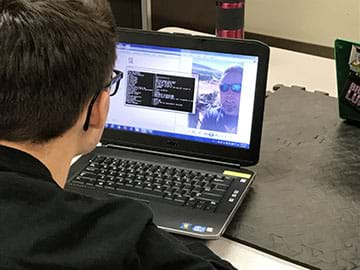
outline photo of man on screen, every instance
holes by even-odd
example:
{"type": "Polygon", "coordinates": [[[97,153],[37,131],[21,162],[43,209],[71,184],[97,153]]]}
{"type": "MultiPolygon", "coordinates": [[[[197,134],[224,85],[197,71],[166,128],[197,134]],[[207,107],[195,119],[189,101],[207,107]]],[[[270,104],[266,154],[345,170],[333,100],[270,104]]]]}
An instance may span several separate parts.
{"type": "Polygon", "coordinates": [[[205,114],[202,120],[200,129],[209,130],[230,133],[234,134],[237,133],[238,120],[240,104],[241,91],[242,87],[243,69],[241,66],[231,66],[225,70],[220,81],[219,85],[220,97],[220,106],[214,108],[210,108],[205,114]]]}

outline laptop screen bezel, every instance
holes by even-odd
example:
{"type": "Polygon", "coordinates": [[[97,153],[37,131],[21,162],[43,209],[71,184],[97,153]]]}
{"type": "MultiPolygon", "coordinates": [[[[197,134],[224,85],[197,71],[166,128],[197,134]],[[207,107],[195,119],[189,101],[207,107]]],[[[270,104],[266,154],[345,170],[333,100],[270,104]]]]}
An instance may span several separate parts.
{"type": "Polygon", "coordinates": [[[265,44],[257,41],[249,40],[234,40],[211,37],[186,35],[182,34],[173,34],[160,32],[131,29],[116,28],[117,42],[136,44],[168,47],[224,53],[228,53],[253,56],[257,56],[259,60],[256,82],[256,86],[251,136],[249,149],[237,148],[185,140],[164,137],[132,132],[123,130],[105,129],[101,140],[103,144],[111,144],[160,152],[210,160],[214,162],[220,162],[236,164],[243,166],[255,165],[259,159],[260,146],[266,88],[269,56],[269,47],[265,44]]]}

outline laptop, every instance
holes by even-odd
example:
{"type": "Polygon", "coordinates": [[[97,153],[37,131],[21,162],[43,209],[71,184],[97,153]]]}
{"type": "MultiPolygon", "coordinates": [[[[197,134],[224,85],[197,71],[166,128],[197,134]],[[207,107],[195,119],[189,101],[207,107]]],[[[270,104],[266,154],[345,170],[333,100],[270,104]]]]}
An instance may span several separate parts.
{"type": "Polygon", "coordinates": [[[335,42],[335,53],[337,77],[338,91],[339,109],[340,117],[347,120],[356,122],[360,124],[360,43],[350,41],[341,39],[337,39],[335,42]]]}
{"type": "Polygon", "coordinates": [[[262,127],[269,54],[268,46],[258,41],[225,39],[127,29],[117,29],[117,56],[115,69],[122,71],[124,75],[116,95],[111,97],[110,108],[104,133],[101,140],[101,145],[89,154],[83,156],[73,164],[65,189],[71,191],[99,198],[127,197],[148,205],[154,213],[154,223],[168,232],[206,239],[217,239],[222,235],[248,192],[256,173],[243,167],[254,165],[258,162],[262,127]]]}

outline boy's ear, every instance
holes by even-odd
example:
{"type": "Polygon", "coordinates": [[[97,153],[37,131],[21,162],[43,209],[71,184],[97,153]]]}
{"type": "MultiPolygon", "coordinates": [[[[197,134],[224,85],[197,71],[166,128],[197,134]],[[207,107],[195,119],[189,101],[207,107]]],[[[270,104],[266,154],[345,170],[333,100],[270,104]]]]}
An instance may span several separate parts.
{"type": "Polygon", "coordinates": [[[89,125],[89,128],[101,129],[101,131],[104,127],[106,120],[109,108],[109,95],[107,91],[101,91],[98,96],[94,104],[92,109],[91,114],[89,125]]]}

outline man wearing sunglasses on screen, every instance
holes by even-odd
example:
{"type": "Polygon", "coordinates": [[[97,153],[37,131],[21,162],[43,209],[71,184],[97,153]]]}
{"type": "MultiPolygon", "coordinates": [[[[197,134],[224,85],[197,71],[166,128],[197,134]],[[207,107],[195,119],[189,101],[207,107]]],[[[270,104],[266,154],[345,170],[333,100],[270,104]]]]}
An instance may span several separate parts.
{"type": "Polygon", "coordinates": [[[220,259],[201,243],[183,243],[153,225],[151,212],[148,207],[133,200],[125,198],[101,200],[63,191],[72,160],[75,156],[89,152],[97,145],[102,134],[109,107],[109,98],[118,92],[122,75],[121,71],[112,71],[114,65],[116,36],[110,7],[106,0],[0,0],[0,269],[48,270],[63,269],[84,269],[88,270],[117,269],[234,269],[230,264],[220,259]]]}
{"type": "Polygon", "coordinates": [[[201,129],[210,130],[229,133],[237,134],[238,119],[240,104],[241,93],[243,72],[243,68],[239,66],[232,66],[225,70],[219,84],[220,96],[220,107],[216,108],[212,108],[207,111],[202,121],[201,129]]]}

